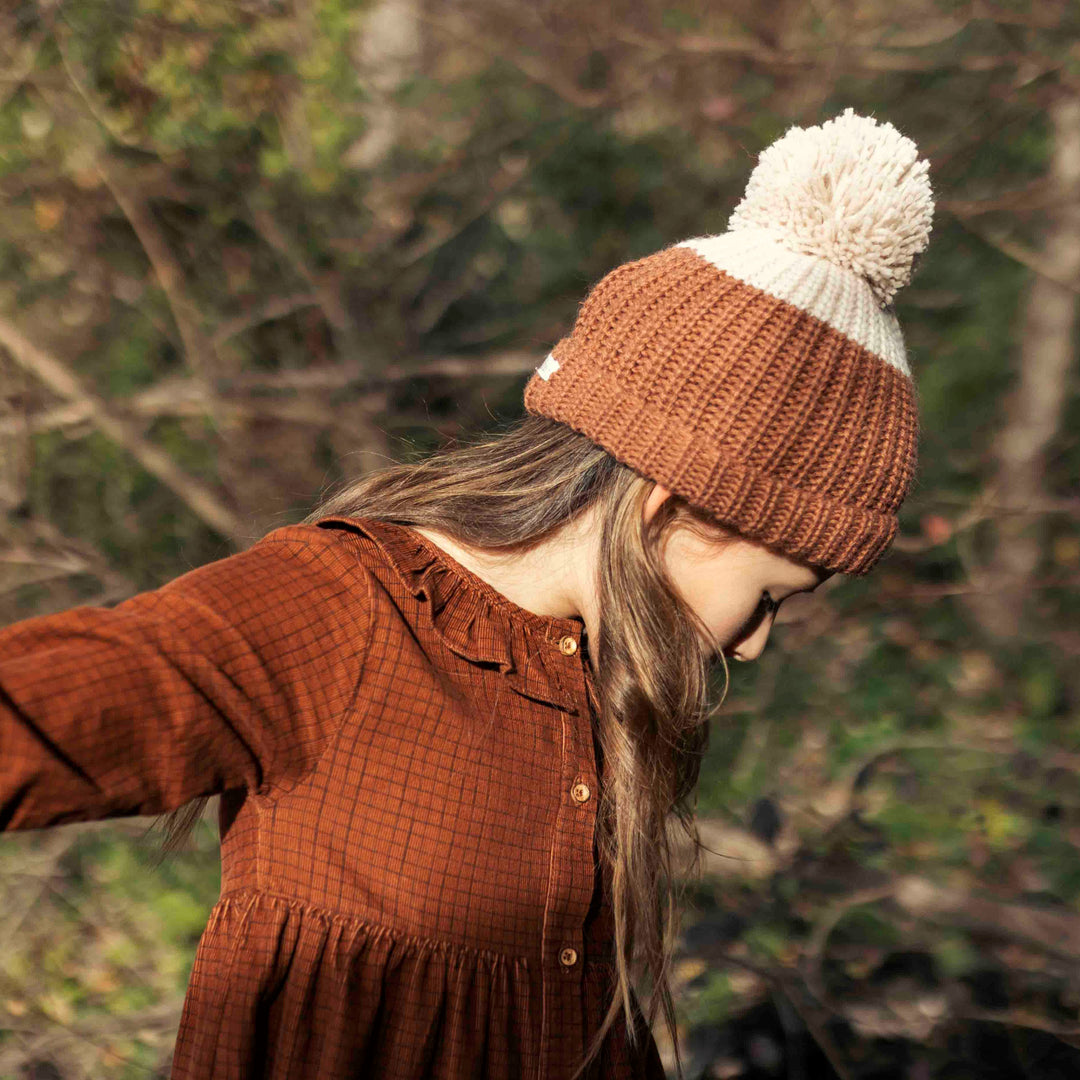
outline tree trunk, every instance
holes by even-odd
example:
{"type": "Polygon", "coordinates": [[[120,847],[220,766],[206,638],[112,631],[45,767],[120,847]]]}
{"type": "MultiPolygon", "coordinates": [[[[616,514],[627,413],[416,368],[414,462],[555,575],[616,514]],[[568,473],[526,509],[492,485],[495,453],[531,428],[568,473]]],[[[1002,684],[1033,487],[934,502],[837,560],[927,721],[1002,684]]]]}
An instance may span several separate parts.
{"type": "Polygon", "coordinates": [[[1053,278],[1036,273],[1023,300],[1018,380],[1005,405],[1005,424],[996,446],[996,502],[1008,508],[996,522],[993,552],[979,572],[981,590],[971,595],[970,607],[977,622],[991,636],[1002,640],[1018,636],[1023,626],[1025,603],[1042,551],[1042,521],[1034,507],[1043,496],[1043,462],[1046,449],[1058,431],[1067,394],[1068,375],[1073,359],[1073,339],[1076,317],[1076,286],[1080,281],[1080,98],[1064,95],[1049,108],[1054,140],[1049,174],[1063,200],[1048,214],[1042,252],[1053,278]],[[1059,282],[1073,283],[1072,289],[1059,282]]]}
{"type": "Polygon", "coordinates": [[[366,169],[374,168],[384,160],[399,138],[400,114],[393,97],[394,92],[408,78],[416,72],[421,51],[420,0],[382,0],[367,13],[358,42],[356,62],[358,73],[372,96],[367,115],[369,126],[363,137],[347,151],[345,160],[352,167],[366,169]]]}

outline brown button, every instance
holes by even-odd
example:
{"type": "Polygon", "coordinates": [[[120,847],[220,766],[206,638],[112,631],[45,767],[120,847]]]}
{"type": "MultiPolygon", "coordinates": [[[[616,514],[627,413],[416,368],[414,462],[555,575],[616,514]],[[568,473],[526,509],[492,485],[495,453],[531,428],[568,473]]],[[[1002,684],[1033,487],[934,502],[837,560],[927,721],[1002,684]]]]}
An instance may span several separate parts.
{"type": "Polygon", "coordinates": [[[577,641],[571,636],[567,635],[560,639],[559,645],[561,650],[564,654],[569,656],[574,654],[577,650],[577,641]]]}
{"type": "Polygon", "coordinates": [[[586,784],[579,782],[574,785],[571,791],[573,798],[580,803],[584,803],[589,799],[591,794],[590,790],[586,784]]]}
{"type": "Polygon", "coordinates": [[[578,954],[574,949],[569,947],[561,950],[559,958],[561,963],[566,967],[571,967],[576,963],[578,954]]]}

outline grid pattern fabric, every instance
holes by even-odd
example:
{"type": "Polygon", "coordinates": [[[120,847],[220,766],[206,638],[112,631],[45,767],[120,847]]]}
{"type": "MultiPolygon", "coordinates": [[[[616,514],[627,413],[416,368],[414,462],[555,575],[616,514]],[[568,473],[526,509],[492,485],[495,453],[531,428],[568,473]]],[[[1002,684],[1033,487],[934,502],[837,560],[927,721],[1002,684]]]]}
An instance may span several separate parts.
{"type": "MultiPolygon", "coordinates": [[[[220,794],[222,890],[197,948],[179,1027],[171,1080],[296,1080],[312,1078],[514,1078],[562,1080],[576,1069],[615,989],[609,876],[599,861],[593,830],[602,768],[594,736],[596,696],[581,619],[540,616],[516,605],[407,524],[362,517],[337,517],[274,530],[253,546],[109,608],[84,606],[0,629],[0,828],[12,830],[168,811],[202,795],[220,794]]],[[[608,1080],[664,1080],[659,1054],[635,998],[636,1051],[617,1023],[588,1076],[608,1080]]]]}

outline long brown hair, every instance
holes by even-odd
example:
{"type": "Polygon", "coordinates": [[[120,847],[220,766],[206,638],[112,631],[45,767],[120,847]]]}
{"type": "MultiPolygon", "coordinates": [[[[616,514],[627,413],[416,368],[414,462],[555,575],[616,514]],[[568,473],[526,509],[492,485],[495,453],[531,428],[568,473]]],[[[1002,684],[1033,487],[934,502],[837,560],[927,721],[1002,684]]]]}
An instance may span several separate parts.
{"type": "MultiPolygon", "coordinates": [[[[676,496],[666,499],[647,523],[642,513],[653,484],[571,427],[547,418],[528,414],[496,431],[471,437],[414,462],[393,464],[365,476],[326,498],[303,521],[308,524],[328,515],[364,516],[434,529],[483,554],[515,554],[534,548],[591,509],[600,532],[597,577],[599,612],[598,642],[585,642],[593,656],[599,709],[595,724],[604,768],[597,817],[597,846],[610,871],[617,983],[610,1007],[575,1076],[579,1076],[600,1052],[606,1034],[622,1012],[631,1044],[641,1036],[633,1023],[632,987],[639,973],[651,979],[647,1024],[662,1009],[675,1054],[678,1077],[682,1074],[669,972],[685,885],[700,870],[700,840],[695,822],[695,792],[711,716],[726,697],[728,669],[722,650],[703,646],[711,634],[675,589],[662,560],[663,546],[675,528],[688,528],[720,549],[737,536],[676,496]],[[724,665],[724,691],[710,707],[715,660],[724,665]],[[686,867],[676,867],[681,851],[689,855],[686,867]]],[[[179,846],[200,816],[208,796],[167,814],[163,854],[179,846]]]]}

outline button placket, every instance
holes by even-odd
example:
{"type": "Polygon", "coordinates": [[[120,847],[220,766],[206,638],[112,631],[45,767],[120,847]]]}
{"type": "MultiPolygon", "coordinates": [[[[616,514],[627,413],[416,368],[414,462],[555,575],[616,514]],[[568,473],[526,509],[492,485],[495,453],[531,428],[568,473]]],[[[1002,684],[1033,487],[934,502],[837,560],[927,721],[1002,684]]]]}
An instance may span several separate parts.
{"type": "Polygon", "coordinates": [[[575,634],[563,634],[549,639],[550,646],[563,656],[559,666],[576,686],[575,696],[580,698],[582,707],[575,712],[562,712],[562,749],[557,773],[562,794],[552,844],[552,872],[547,896],[542,947],[544,977],[542,1033],[539,1077],[552,1077],[579,1060],[584,1051],[578,1017],[581,1006],[578,989],[584,976],[584,944],[585,924],[594,893],[595,877],[594,847],[596,764],[582,653],[575,634]]]}

